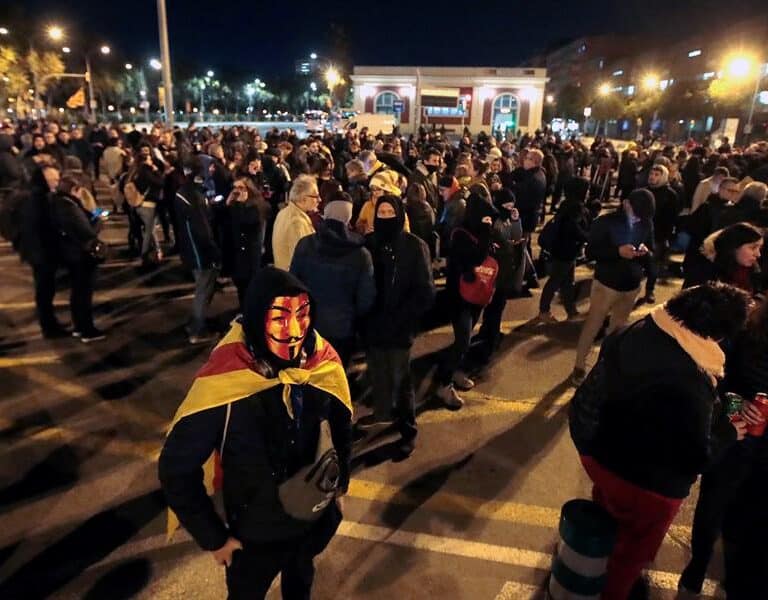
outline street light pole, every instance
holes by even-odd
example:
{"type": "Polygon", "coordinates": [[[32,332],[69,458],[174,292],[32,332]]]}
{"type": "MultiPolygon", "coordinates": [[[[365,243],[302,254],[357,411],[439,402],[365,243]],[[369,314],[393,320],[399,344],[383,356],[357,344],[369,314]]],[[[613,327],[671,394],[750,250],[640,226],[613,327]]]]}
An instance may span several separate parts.
{"type": "Polygon", "coordinates": [[[166,123],[171,127],[174,122],[172,79],[171,74],[171,64],[168,35],[166,5],[165,0],[157,0],[158,18],[162,69],[163,73],[163,84],[165,89],[164,98],[164,106],[166,119],[166,123]]]}
{"type": "Polygon", "coordinates": [[[86,51],[85,58],[85,62],[86,70],[85,77],[88,87],[88,114],[91,120],[95,123],[95,107],[96,103],[94,93],[90,60],[88,53],[86,51]]]}

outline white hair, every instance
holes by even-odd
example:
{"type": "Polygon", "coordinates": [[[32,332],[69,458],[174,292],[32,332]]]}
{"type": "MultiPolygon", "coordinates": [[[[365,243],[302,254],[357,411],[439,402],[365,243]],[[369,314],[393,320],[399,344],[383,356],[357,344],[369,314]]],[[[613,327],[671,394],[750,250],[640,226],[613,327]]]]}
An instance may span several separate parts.
{"type": "Polygon", "coordinates": [[[289,196],[289,201],[294,202],[298,202],[308,195],[310,195],[317,192],[317,180],[312,175],[302,174],[295,179],[290,189],[289,196]]]}

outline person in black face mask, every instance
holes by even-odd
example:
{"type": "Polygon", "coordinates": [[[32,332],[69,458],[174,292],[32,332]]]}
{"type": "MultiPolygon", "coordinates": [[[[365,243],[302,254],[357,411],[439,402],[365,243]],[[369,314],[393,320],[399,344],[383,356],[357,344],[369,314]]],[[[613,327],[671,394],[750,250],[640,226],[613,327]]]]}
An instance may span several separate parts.
{"type": "Polygon", "coordinates": [[[453,235],[447,270],[447,289],[452,307],[452,322],[454,333],[454,341],[438,370],[437,377],[438,387],[437,396],[450,409],[460,409],[463,405],[463,401],[456,391],[457,386],[460,390],[466,391],[474,388],[474,382],[468,378],[462,367],[470,342],[471,333],[483,307],[471,304],[461,298],[459,291],[460,278],[470,281],[475,277],[475,268],[485,260],[491,249],[491,237],[494,220],[498,214],[497,210],[479,194],[473,193],[468,198],[466,216],[462,227],[456,229],[453,235]]]}
{"type": "Polygon", "coordinates": [[[441,214],[442,206],[442,199],[439,192],[438,181],[439,183],[439,173],[442,162],[442,153],[436,148],[430,147],[425,150],[422,160],[418,162],[414,171],[409,179],[409,184],[417,183],[424,187],[427,197],[427,201],[432,207],[436,214],[441,214]]]}
{"type": "Polygon", "coordinates": [[[432,307],[435,295],[429,250],[426,244],[416,236],[403,231],[405,217],[401,199],[386,194],[377,201],[374,222],[374,231],[366,237],[366,244],[372,255],[377,295],[376,302],[364,325],[364,335],[367,351],[368,370],[373,386],[374,412],[356,422],[359,430],[381,429],[396,424],[402,436],[399,448],[402,458],[407,457],[413,450],[417,431],[415,419],[415,399],[410,370],[410,351],[422,315],[432,307]]]}

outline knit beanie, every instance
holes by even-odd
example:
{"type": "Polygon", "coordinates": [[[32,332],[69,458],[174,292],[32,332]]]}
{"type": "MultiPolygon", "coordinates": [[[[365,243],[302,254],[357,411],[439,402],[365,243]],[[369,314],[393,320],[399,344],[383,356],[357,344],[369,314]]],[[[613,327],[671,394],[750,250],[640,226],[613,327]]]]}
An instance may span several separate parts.
{"type": "Polygon", "coordinates": [[[353,212],[353,205],[350,195],[340,191],[332,200],[326,204],[323,215],[325,220],[332,219],[348,225],[351,220],[353,212]]]}

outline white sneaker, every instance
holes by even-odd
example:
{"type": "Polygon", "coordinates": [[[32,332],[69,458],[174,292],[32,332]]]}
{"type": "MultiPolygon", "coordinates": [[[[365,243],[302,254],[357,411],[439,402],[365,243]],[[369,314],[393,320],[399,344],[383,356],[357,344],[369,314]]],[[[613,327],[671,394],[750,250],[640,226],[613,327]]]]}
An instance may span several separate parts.
{"type": "Polygon", "coordinates": [[[459,396],[452,383],[448,385],[439,387],[436,395],[444,404],[448,408],[454,410],[461,409],[464,405],[464,400],[459,396]]]}
{"type": "Polygon", "coordinates": [[[475,383],[467,376],[465,372],[461,371],[456,371],[453,376],[453,383],[455,387],[462,391],[468,391],[475,387],[475,383]]]}

